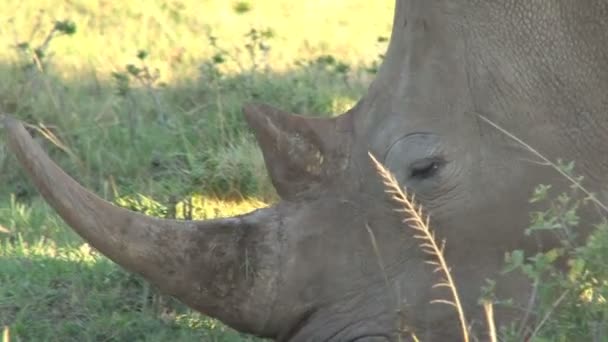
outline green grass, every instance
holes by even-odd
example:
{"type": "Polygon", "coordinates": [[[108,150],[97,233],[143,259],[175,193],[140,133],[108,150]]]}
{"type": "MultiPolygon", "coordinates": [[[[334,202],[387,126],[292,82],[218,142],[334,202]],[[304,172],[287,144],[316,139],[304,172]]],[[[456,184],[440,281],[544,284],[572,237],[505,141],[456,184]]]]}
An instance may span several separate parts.
{"type": "MultiPolygon", "coordinates": [[[[199,340],[210,341],[243,341],[252,340],[225,327],[213,320],[194,313],[170,298],[160,295],[140,278],[124,271],[93,250],[77,236],[66,229],[53,212],[38,199],[28,205],[21,204],[13,200],[3,205],[0,214],[12,233],[0,239],[0,324],[8,325],[14,341],[166,341],[170,340],[185,341],[199,340]]],[[[206,206],[208,214],[213,212],[212,204],[220,211],[226,203],[214,202],[206,206]]],[[[235,205],[228,209],[246,209],[241,203],[241,208],[235,205]]]]}
{"type": "MultiPolygon", "coordinates": [[[[366,89],[386,47],[392,19],[392,2],[345,1],[148,1],[144,7],[137,1],[2,1],[0,23],[0,110],[14,115],[28,123],[35,137],[67,172],[101,196],[116,203],[154,216],[208,218],[245,212],[276,200],[258,148],[242,117],[241,106],[245,101],[261,101],[307,115],[332,115],[348,109],[366,89]],[[57,20],[72,20],[76,26],[75,35],[54,37],[35,64],[32,59],[57,20]],[[192,200],[194,212],[183,213],[183,200],[192,200]],[[158,73],[158,78],[137,73],[145,68],[158,73]],[[136,58],[139,50],[147,51],[145,59],[136,58]]],[[[40,198],[4,144],[0,143],[0,327],[7,326],[11,341],[191,341],[244,341],[251,340],[163,295],[136,276],[131,275],[92,250],[75,235],[40,198]]]]}

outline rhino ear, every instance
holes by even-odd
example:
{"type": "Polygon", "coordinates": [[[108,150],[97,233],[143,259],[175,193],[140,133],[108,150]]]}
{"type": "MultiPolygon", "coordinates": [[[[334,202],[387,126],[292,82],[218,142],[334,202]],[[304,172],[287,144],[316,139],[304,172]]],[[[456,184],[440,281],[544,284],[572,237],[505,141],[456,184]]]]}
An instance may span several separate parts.
{"type": "Polygon", "coordinates": [[[313,118],[289,113],[265,104],[246,104],[243,109],[247,122],[253,130],[263,153],[264,159],[273,184],[279,195],[286,200],[312,196],[316,195],[324,183],[331,181],[335,175],[343,171],[347,164],[348,150],[350,131],[345,124],[345,118],[313,118]]]}

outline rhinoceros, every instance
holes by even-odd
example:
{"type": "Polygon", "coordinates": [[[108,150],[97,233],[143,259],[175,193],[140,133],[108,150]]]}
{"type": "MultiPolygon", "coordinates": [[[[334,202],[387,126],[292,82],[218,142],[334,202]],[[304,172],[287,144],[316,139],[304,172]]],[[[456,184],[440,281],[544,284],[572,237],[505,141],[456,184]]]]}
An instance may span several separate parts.
{"type": "MultiPolygon", "coordinates": [[[[396,341],[404,331],[413,332],[423,341],[458,341],[461,332],[455,310],[429,301],[442,295],[432,287],[438,280],[412,231],[405,227],[368,154],[376,156],[429,214],[433,231],[448,243],[444,253],[460,292],[462,305],[473,326],[482,320],[482,310],[477,301],[485,278],[497,279],[497,295],[524,304],[532,289],[528,279],[516,273],[501,274],[506,250],[539,248],[537,241],[522,234],[529,223],[530,197],[537,183],[556,184],[556,190],[569,184],[556,170],[539,162],[522,141],[549,160],[573,160],[586,187],[601,195],[608,173],[608,2],[604,0],[397,0],[390,42],[385,58],[366,94],[345,114],[328,118],[297,115],[263,104],[245,104],[243,112],[259,143],[271,180],[280,198],[277,204],[236,217],[202,221],[182,221],[153,218],[116,207],[86,190],[54,164],[15,118],[3,119],[10,147],[45,199],[77,233],[107,257],[195,309],[215,318],[240,331],[281,341],[396,341]]],[[[496,312],[499,322],[522,315],[518,310],[496,312]]],[[[583,211],[583,224],[596,218],[597,211],[583,211]]],[[[549,248],[557,243],[547,234],[541,246],[549,248]]]]}

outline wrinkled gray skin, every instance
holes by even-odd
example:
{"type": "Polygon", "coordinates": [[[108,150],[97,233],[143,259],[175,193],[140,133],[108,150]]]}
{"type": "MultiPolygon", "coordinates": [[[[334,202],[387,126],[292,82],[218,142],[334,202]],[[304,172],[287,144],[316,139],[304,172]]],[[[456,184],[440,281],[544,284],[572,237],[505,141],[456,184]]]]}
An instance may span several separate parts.
{"type": "MultiPolygon", "coordinates": [[[[386,58],[367,95],[350,111],[334,119],[312,119],[287,113],[262,105],[246,105],[245,114],[260,143],[271,178],[282,200],[272,207],[231,219],[185,222],[158,220],[113,207],[75,184],[51,162],[16,120],[5,119],[9,144],[43,195],[81,236],[118,264],[147,278],[151,282],[194,308],[219,319],[242,331],[283,341],[396,341],[398,328],[412,329],[422,341],[459,341],[459,326],[452,308],[428,301],[449,296],[430,287],[437,281],[410,230],[403,226],[367,155],[369,150],[391,169],[431,214],[431,223],[439,238],[447,239],[446,255],[461,291],[464,308],[477,331],[485,331],[477,300],[485,278],[498,279],[498,296],[526,303],[531,285],[518,275],[498,275],[505,251],[516,248],[537,249],[537,242],[523,236],[530,208],[527,200],[537,183],[566,184],[551,168],[542,165],[524,148],[479,118],[482,114],[552,159],[576,160],[577,172],[585,176],[585,186],[600,194],[608,176],[608,116],[608,2],[601,0],[476,1],[472,0],[397,0],[393,32],[386,58]],[[387,288],[365,225],[374,232],[389,281],[387,288]]],[[[522,312],[497,312],[499,323],[522,312]]],[[[584,213],[584,221],[594,220],[594,210],[584,213]]],[[[545,236],[543,247],[549,247],[556,242],[545,236]]]]}

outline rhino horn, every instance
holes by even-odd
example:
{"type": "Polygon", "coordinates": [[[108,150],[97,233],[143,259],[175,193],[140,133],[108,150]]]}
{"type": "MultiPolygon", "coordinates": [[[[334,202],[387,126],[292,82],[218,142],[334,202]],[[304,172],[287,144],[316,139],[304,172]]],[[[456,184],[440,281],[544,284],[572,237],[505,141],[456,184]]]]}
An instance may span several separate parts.
{"type": "Polygon", "coordinates": [[[157,286],[161,291],[174,296],[197,310],[219,319],[239,330],[262,336],[270,336],[274,332],[268,331],[269,311],[276,292],[276,235],[279,221],[277,208],[260,209],[249,214],[231,218],[202,221],[181,221],[153,218],[117,207],[86,190],[57,166],[31,137],[20,122],[6,116],[3,120],[8,136],[8,146],[14,153],[45,199],[78,234],[107,257],[127,269],[142,276],[157,286]]]}
{"type": "Polygon", "coordinates": [[[293,114],[265,104],[250,103],[244,106],[243,110],[248,123],[253,130],[263,154],[266,165],[272,182],[280,197],[287,200],[315,196],[323,186],[332,180],[334,176],[340,174],[348,164],[349,152],[352,139],[352,115],[348,113],[332,118],[320,118],[293,114]]]}

